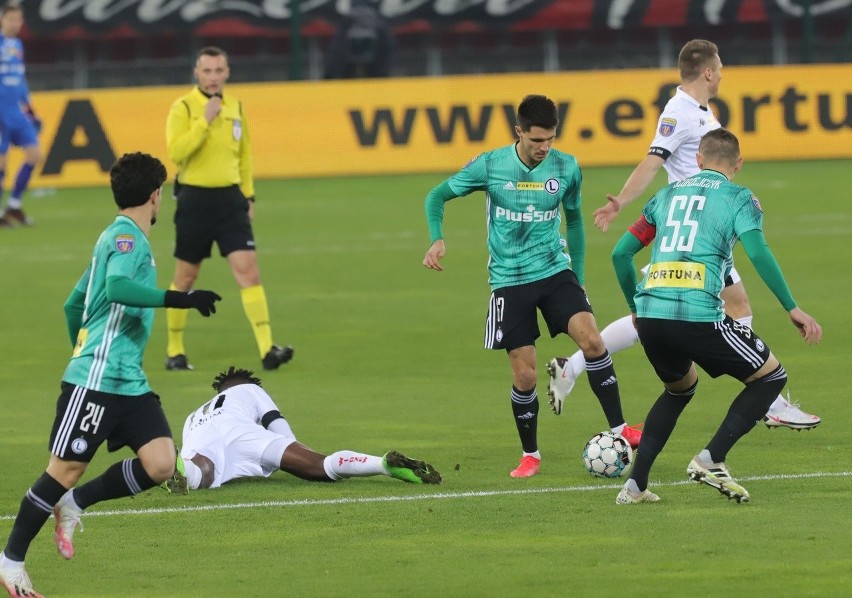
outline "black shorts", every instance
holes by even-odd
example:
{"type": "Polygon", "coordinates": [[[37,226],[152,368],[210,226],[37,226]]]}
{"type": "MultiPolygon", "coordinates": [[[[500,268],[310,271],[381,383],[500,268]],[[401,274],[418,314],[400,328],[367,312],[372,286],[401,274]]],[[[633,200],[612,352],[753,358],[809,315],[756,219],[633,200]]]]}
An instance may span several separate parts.
{"type": "Polygon", "coordinates": [[[639,317],[637,321],[638,334],[645,352],[660,379],[665,383],[674,382],[684,377],[693,361],[713,378],[726,374],[742,381],[751,376],[765,364],[770,354],[770,349],[752,329],[726,316],[722,322],[691,322],[639,317]]]}
{"type": "Polygon", "coordinates": [[[177,206],[174,218],[176,230],[176,241],[174,257],[193,264],[198,264],[204,259],[210,257],[213,243],[218,245],[221,256],[226,256],[236,250],[255,250],[255,245],[252,228],[248,215],[248,202],[237,185],[221,188],[204,188],[181,183],[177,199],[177,206]]]}
{"type": "Polygon", "coordinates": [[[143,446],[155,438],[172,437],[171,431],[157,395],[152,392],[139,396],[118,395],[90,390],[62,381],[60,395],[57,401],[55,418],[50,437],[49,448],[52,454],[66,460],[90,462],[98,448],[104,441],[108,441],[108,450],[112,452],[126,446],[136,452],[143,446]]]}
{"type": "Polygon", "coordinates": [[[524,346],[534,345],[540,334],[536,309],[540,310],[552,337],[560,333],[567,333],[568,322],[573,315],[580,312],[592,312],[592,308],[585,293],[573,271],[565,270],[550,277],[530,283],[499,288],[492,292],[486,322],[484,345],[486,349],[504,349],[508,351],[524,346]]]}

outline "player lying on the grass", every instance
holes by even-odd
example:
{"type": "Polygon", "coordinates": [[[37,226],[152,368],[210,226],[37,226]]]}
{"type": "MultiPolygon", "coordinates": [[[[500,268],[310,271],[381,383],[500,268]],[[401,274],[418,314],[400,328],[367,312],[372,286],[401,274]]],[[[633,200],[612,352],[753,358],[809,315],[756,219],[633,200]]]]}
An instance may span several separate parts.
{"type": "Polygon", "coordinates": [[[383,457],[342,450],[327,456],[314,451],[297,441],[288,423],[252,371],[232,367],[215,378],[212,385],[217,394],[187,417],[183,428],[181,453],[178,459],[178,469],[183,468],[183,476],[178,473],[165,484],[174,493],[185,493],[187,489],[216,488],[233,479],[244,477],[268,477],[278,469],[307,480],[331,482],[346,478],[384,475],[412,483],[441,484],[441,474],[427,463],[409,458],[396,451],[387,452],[383,457]]]}
{"type": "Polygon", "coordinates": [[[659,501],[659,497],[647,488],[651,467],[673,431],[679,417],[695,393],[698,382],[696,363],[713,379],[724,374],[741,381],[745,386],[732,402],[715,435],[687,466],[689,479],[717,488],[721,493],[742,503],[750,499],[749,493],[731,477],[725,463],[729,450],[760,421],[787,381],[786,371],[764,341],[750,328],[725,313],[722,292],[734,245],[739,241],[758,273],[789,315],[791,321],[808,344],[819,342],[823,331],[815,319],[797,307],[778,264],[764,239],[762,207],[750,189],[730,182],[743,165],[738,140],[732,133],[720,127],[703,135],[696,158],[701,171],[693,177],[664,187],[644,207],[641,218],[621,238],[611,254],[617,277],[633,317],[645,353],[665,388],[648,413],[631,475],[616,499],[617,505],[659,501]],[[636,252],[653,243],[649,270],[638,286],[633,260],[636,252]]]}

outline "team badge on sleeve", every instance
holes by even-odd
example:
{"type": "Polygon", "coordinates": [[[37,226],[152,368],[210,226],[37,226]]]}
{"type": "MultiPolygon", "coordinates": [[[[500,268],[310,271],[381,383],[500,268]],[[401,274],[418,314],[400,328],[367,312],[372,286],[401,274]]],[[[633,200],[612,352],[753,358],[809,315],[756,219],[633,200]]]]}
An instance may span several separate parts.
{"type": "Polygon", "coordinates": [[[115,237],[115,247],[118,252],[123,253],[129,253],[133,251],[135,244],[135,239],[133,235],[129,234],[120,234],[115,237]]]}
{"type": "Polygon", "coordinates": [[[753,194],[752,193],[751,198],[752,203],[759,211],[763,212],[762,207],[757,197],[753,194]]]}
{"type": "Polygon", "coordinates": [[[672,135],[676,128],[677,120],[673,118],[666,117],[661,119],[659,127],[659,132],[663,137],[667,137],[672,135]]]}

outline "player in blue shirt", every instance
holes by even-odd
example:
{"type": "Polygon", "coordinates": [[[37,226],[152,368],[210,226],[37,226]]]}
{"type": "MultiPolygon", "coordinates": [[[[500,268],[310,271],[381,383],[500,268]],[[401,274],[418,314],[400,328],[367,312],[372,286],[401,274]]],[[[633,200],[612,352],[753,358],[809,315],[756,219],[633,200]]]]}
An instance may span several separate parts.
{"type": "Polygon", "coordinates": [[[37,135],[41,128],[41,122],[32,109],[29,90],[25,76],[24,53],[21,40],[17,37],[24,23],[22,7],[8,3],[0,11],[0,197],[2,197],[2,183],[5,177],[7,155],[10,145],[22,148],[25,153],[25,159],[17,174],[4,212],[0,207],[0,228],[16,225],[32,225],[33,221],[22,210],[22,196],[28,185],[35,167],[42,158],[37,135]]]}

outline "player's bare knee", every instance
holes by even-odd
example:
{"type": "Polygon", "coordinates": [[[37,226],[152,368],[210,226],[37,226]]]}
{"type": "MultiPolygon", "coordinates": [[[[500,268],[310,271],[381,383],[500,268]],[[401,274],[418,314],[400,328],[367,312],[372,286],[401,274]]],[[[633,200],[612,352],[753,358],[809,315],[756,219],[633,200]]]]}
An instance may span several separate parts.
{"type": "Polygon", "coordinates": [[[606,349],[605,343],[599,333],[595,332],[594,334],[589,335],[581,339],[577,339],[577,343],[580,350],[586,359],[593,359],[601,357],[605,353],[606,349]]]}
{"type": "Polygon", "coordinates": [[[743,382],[747,384],[765,377],[777,369],[781,364],[771,351],[769,357],[762,367],[758,369],[755,373],[743,382]]]}
{"type": "Polygon", "coordinates": [[[164,460],[153,463],[142,463],[146,473],[152,481],[159,484],[171,478],[175,472],[175,459],[164,460]]]}
{"type": "Polygon", "coordinates": [[[517,388],[522,391],[526,391],[535,387],[537,382],[537,374],[535,368],[524,368],[519,371],[515,372],[514,383],[517,388]]]}

